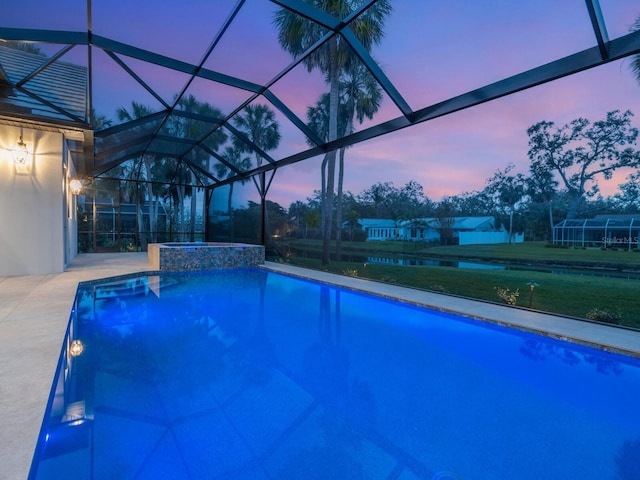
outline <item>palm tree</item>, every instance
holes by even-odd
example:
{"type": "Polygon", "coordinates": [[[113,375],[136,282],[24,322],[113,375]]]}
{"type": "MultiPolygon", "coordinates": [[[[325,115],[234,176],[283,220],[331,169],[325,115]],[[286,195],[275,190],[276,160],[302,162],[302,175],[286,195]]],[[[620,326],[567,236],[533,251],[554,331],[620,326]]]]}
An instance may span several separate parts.
{"type": "Polygon", "coordinates": [[[122,107],[117,108],[116,113],[119,120],[123,122],[130,121],[135,119],[139,119],[152,114],[153,110],[149,107],[139,103],[133,101],[131,105],[131,111],[128,111],[126,108],[122,107]]]}
{"type": "Polygon", "coordinates": [[[97,113],[95,109],[92,109],[92,113],[91,117],[93,125],[93,130],[98,131],[112,126],[112,120],[106,117],[106,115],[97,113]]]}
{"type": "MultiPolygon", "coordinates": [[[[640,54],[632,56],[631,67],[632,71],[638,83],[640,84],[640,54]]],[[[630,29],[632,33],[640,30],[640,14],[630,29]]]]}
{"type": "MultiPolygon", "coordinates": [[[[367,69],[361,63],[353,63],[344,73],[340,83],[341,103],[345,105],[345,135],[351,134],[354,129],[353,124],[355,118],[361,124],[366,116],[370,120],[378,110],[382,99],[382,91],[377,82],[367,69]]],[[[342,212],[343,202],[344,160],[346,147],[342,147],[339,153],[338,185],[336,215],[336,260],[341,261],[342,212]]]]}
{"type": "MultiPolygon", "coordinates": [[[[307,108],[307,126],[315,133],[318,138],[328,141],[329,119],[329,109],[330,95],[327,93],[321,96],[315,106],[307,108]]],[[[327,180],[326,176],[328,155],[325,155],[321,164],[321,204],[326,197],[327,190],[326,185],[327,180]]],[[[344,103],[339,105],[338,130],[342,136],[346,130],[346,120],[347,114],[344,103]]],[[[315,146],[309,138],[307,142],[311,147],[315,146]]],[[[323,207],[323,220],[324,218],[324,205],[323,207]]],[[[322,224],[323,231],[324,233],[324,224],[322,224]]]]}
{"type": "MultiPolygon", "coordinates": [[[[281,137],[277,120],[274,111],[270,109],[267,105],[259,104],[247,105],[241,113],[234,117],[234,124],[255,146],[266,152],[276,149],[278,147],[281,137]]],[[[255,153],[256,167],[261,167],[263,159],[258,151],[252,151],[250,146],[234,137],[234,143],[236,147],[246,152],[255,153]]]]}
{"type": "MultiPolygon", "coordinates": [[[[338,124],[338,132],[340,136],[351,134],[354,130],[353,124],[355,120],[362,124],[365,117],[371,119],[380,106],[382,98],[382,90],[372,75],[362,64],[354,63],[342,73],[340,84],[340,96],[338,124]]],[[[323,94],[315,106],[307,108],[307,125],[320,139],[328,140],[329,107],[329,94],[323,94]]],[[[340,148],[339,155],[338,180],[336,206],[336,259],[340,261],[341,253],[343,191],[345,148],[340,148]]],[[[326,155],[321,167],[322,173],[321,191],[324,199],[326,190],[325,176],[327,159],[326,155]]]]}
{"type": "Polygon", "coordinates": [[[298,200],[290,204],[287,212],[289,220],[295,221],[295,231],[298,236],[302,231],[302,221],[305,214],[308,209],[307,205],[301,201],[298,200]]]}
{"type": "MultiPolygon", "coordinates": [[[[200,140],[206,136],[202,143],[215,152],[227,140],[227,136],[222,129],[216,129],[212,134],[208,135],[214,121],[224,117],[222,111],[206,102],[200,102],[194,95],[189,95],[180,99],[177,105],[182,110],[207,118],[211,118],[211,123],[184,117],[177,117],[172,123],[173,133],[177,136],[191,140],[200,140]]],[[[190,164],[186,164],[189,171],[191,189],[187,192],[182,186],[182,195],[189,194],[191,200],[189,238],[191,242],[195,240],[195,230],[197,203],[196,195],[198,179],[192,164],[202,167],[208,171],[210,158],[209,154],[201,148],[192,148],[187,155],[190,164]]]]}
{"type": "Polygon", "coordinates": [[[168,182],[168,187],[164,198],[169,201],[170,219],[170,237],[171,241],[187,241],[186,234],[187,230],[185,218],[185,198],[192,195],[192,172],[187,166],[185,162],[180,162],[176,164],[174,160],[170,162],[165,162],[162,179],[168,182]]]}
{"type": "MultiPolygon", "coordinates": [[[[153,190],[151,164],[151,159],[149,155],[143,155],[142,161],[145,168],[145,176],[148,183],[147,188],[138,188],[138,183],[136,177],[138,169],[133,167],[128,173],[129,181],[136,183],[136,202],[138,214],[138,231],[142,248],[146,248],[146,237],[143,226],[143,213],[137,196],[142,195],[149,207],[149,232],[152,242],[157,241],[157,215],[158,209],[153,205],[160,202],[159,196],[153,197],[153,190]]],[[[131,121],[135,119],[139,119],[149,115],[153,112],[150,107],[144,105],[133,101],[131,105],[131,112],[123,107],[119,107],[116,111],[116,115],[121,122],[131,121]]],[[[100,116],[96,116],[94,112],[94,127],[96,130],[110,126],[111,122],[100,116]]]]}
{"type": "MultiPolygon", "coordinates": [[[[329,117],[328,142],[338,139],[339,73],[355,59],[347,42],[339,35],[334,35],[321,47],[315,50],[303,60],[309,72],[317,68],[324,73],[330,87],[329,100],[329,117]]],[[[302,54],[325,35],[326,28],[283,7],[276,12],[274,21],[279,30],[278,38],[281,46],[295,58],[302,54]]],[[[369,50],[382,39],[384,22],[391,11],[390,0],[379,0],[353,21],[349,26],[365,49],[369,50]]],[[[331,236],[333,197],[334,193],[336,150],[326,153],[326,189],[323,201],[323,247],[322,264],[329,264],[329,247],[331,236]]],[[[311,5],[341,20],[353,12],[362,5],[362,1],[352,0],[305,0],[311,5]]]]}
{"type": "MultiPolygon", "coordinates": [[[[241,171],[248,170],[251,166],[251,158],[243,155],[243,151],[235,146],[227,146],[222,156],[229,165],[241,171]]],[[[233,215],[232,198],[235,182],[231,182],[229,185],[229,189],[227,207],[228,210],[230,239],[233,241],[235,236],[233,220],[233,215]]],[[[214,168],[217,176],[221,178],[227,178],[235,175],[235,172],[227,165],[219,161],[214,168]]],[[[248,179],[243,178],[240,181],[243,185],[248,179]]]]}
{"type": "MultiPolygon", "coordinates": [[[[235,125],[247,138],[251,142],[263,152],[267,152],[276,149],[280,142],[281,136],[278,123],[274,112],[266,105],[256,104],[246,106],[241,114],[234,117],[234,121],[235,125]]],[[[268,218],[266,206],[266,188],[263,174],[260,177],[260,184],[253,176],[252,178],[261,198],[261,206],[264,218],[264,225],[261,237],[264,243],[266,233],[265,230],[268,231],[268,218]]],[[[255,153],[256,167],[261,167],[263,159],[261,154],[246,143],[237,138],[233,138],[234,146],[242,151],[255,153]]]]}

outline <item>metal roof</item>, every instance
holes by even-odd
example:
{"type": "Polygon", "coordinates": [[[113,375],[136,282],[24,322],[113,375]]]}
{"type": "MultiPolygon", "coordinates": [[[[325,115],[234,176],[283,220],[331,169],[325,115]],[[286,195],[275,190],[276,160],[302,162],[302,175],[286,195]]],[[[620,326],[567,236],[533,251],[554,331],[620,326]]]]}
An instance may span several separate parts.
{"type": "MultiPolygon", "coordinates": [[[[143,180],[143,163],[165,169],[160,182],[215,187],[263,173],[418,124],[554,80],[640,53],[640,31],[611,37],[598,0],[585,0],[566,21],[583,23],[588,41],[569,43],[558,58],[530,55],[537,59],[533,65],[499,73],[495,78],[467,91],[434,101],[407,99],[395,76],[395,83],[358,37],[356,25],[380,4],[380,0],[345,2],[351,6],[341,19],[316,8],[317,2],[294,0],[215,1],[205,6],[212,10],[202,14],[213,26],[203,44],[191,45],[184,56],[176,55],[182,38],[174,37],[165,42],[174,19],[168,17],[161,30],[147,24],[142,14],[135,28],[147,32],[146,40],[137,46],[122,39],[131,37],[131,27],[126,14],[122,18],[123,25],[104,25],[96,10],[107,5],[75,0],[76,8],[48,20],[53,23],[75,17],[87,6],[82,26],[74,29],[34,28],[27,14],[20,25],[4,26],[0,18],[0,40],[56,47],[45,57],[0,47],[0,116],[7,118],[36,118],[48,122],[95,132],[94,159],[90,154],[80,169],[90,176],[108,176],[113,169],[125,164],[143,180]],[[295,91],[306,69],[305,62],[336,37],[350,51],[355,63],[374,79],[393,115],[375,117],[361,129],[329,141],[309,126],[297,101],[313,105],[316,99],[297,98],[295,91]],[[122,76],[122,86],[133,84],[141,91],[141,103],[153,102],[155,106],[121,123],[105,127],[93,113],[100,88],[118,89],[108,78],[114,69],[122,76]],[[237,119],[248,106],[266,105],[297,134],[282,139],[288,146],[274,153],[263,149],[237,127],[237,119]],[[272,15],[260,13],[248,22],[251,13],[284,8],[320,31],[317,42],[307,45],[293,58],[281,50],[262,51],[263,44],[276,44],[277,32],[272,15]],[[221,149],[222,140],[233,140],[251,149],[251,162],[239,166],[226,158],[221,149]],[[252,48],[238,51],[238,44],[228,40],[233,29],[253,41],[252,48]],[[223,101],[225,108],[194,108],[193,98],[213,98],[211,106],[223,101]],[[175,78],[177,88],[166,93],[156,80],[175,78]],[[255,73],[248,75],[237,66],[242,63],[255,73]],[[269,61],[255,61],[262,53],[269,61]]],[[[411,49],[411,37],[424,34],[423,30],[401,32],[407,38],[406,49],[411,49]]],[[[196,10],[184,25],[203,23],[196,10]]],[[[419,61],[422,52],[407,52],[406,58],[419,61]]],[[[556,4],[549,2],[547,15],[554,17],[556,4]]],[[[66,3],[74,0],[57,0],[50,5],[66,3]]],[[[308,82],[318,82],[318,76],[309,78],[308,82]]],[[[154,1],[147,8],[159,8],[154,1]]],[[[535,40],[526,43],[534,49],[535,40]]],[[[186,11],[190,4],[179,4],[186,11]]],[[[118,106],[132,108],[131,104],[118,106]]]]}
{"type": "Polygon", "coordinates": [[[640,215],[613,215],[609,216],[605,215],[600,215],[593,218],[584,218],[566,219],[554,226],[555,229],[567,228],[591,229],[616,228],[628,228],[640,226],[640,215]]]}
{"type": "Polygon", "coordinates": [[[43,119],[82,123],[86,120],[87,104],[87,68],[67,62],[52,62],[45,56],[0,45],[0,83],[9,88],[0,96],[0,109],[15,112],[26,117],[43,119]]]}

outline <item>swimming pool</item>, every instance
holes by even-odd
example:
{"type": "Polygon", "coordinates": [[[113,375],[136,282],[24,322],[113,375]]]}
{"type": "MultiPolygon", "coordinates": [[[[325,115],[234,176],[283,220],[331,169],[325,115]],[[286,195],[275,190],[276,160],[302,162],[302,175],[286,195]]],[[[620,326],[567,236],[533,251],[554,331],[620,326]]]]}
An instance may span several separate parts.
{"type": "Polygon", "coordinates": [[[640,392],[640,360],[619,355],[259,269],[127,277],[80,286],[30,473],[32,479],[88,478],[101,479],[167,478],[178,479],[238,478],[243,479],[355,478],[444,479],[636,478],[640,444],[640,416],[636,407],[640,392]]]}

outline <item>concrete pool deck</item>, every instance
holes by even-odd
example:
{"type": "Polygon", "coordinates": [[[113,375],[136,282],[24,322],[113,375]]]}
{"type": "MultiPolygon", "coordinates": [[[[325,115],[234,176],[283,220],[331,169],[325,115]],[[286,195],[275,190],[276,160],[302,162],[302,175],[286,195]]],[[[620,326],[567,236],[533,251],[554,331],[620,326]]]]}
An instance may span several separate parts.
{"type": "MultiPolygon", "coordinates": [[[[65,272],[59,274],[0,277],[0,446],[0,480],[26,479],[37,439],[75,293],[79,282],[151,270],[146,253],[79,254],[65,272]]],[[[469,316],[485,318],[498,323],[511,325],[528,330],[544,332],[554,337],[572,339],[585,344],[602,345],[607,349],[621,352],[640,357],[640,332],[628,330],[498,305],[459,298],[369,281],[361,278],[344,277],[328,273],[303,269],[280,263],[267,263],[266,267],[274,270],[399,299],[416,304],[425,304],[443,310],[450,310],[469,316]]]]}

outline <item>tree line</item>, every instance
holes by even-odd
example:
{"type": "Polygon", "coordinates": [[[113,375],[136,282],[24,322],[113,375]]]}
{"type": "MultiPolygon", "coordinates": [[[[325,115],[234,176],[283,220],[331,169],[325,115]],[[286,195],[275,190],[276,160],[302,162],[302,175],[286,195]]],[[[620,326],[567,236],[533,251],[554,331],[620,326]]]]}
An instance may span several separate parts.
{"type": "MultiPolygon", "coordinates": [[[[292,203],[288,209],[267,200],[262,179],[248,178],[241,183],[252,180],[265,203],[268,235],[291,233],[303,238],[326,238],[326,217],[332,220],[328,238],[334,245],[336,258],[340,258],[340,243],[342,239],[355,240],[363,238],[356,221],[362,218],[385,218],[400,222],[435,216],[443,224],[456,216],[494,216],[511,234],[523,231],[530,240],[550,240],[555,223],[561,219],[605,213],[640,213],[640,152],[636,147],[639,131],[631,125],[632,112],[611,111],[603,119],[593,122],[581,117],[561,126],[544,120],[529,128],[529,171],[517,173],[513,163],[487,177],[483,190],[465,192],[435,201],[426,196],[422,185],[413,180],[398,188],[391,182],[379,182],[357,194],[342,191],[342,175],[337,193],[331,196],[331,215],[326,214],[329,182],[321,182],[321,188],[305,200],[292,203]],[[614,172],[627,167],[631,172],[616,194],[604,197],[600,194],[599,180],[611,178],[614,172]]],[[[221,131],[206,141],[211,151],[219,151],[222,161],[213,162],[210,155],[199,150],[192,151],[188,164],[169,162],[160,155],[145,155],[138,161],[126,162],[116,167],[127,187],[123,196],[140,208],[145,202],[149,209],[149,224],[139,225],[141,236],[149,231],[150,241],[157,241],[157,218],[160,206],[175,205],[170,211],[175,225],[183,225],[190,236],[179,240],[193,240],[196,208],[196,171],[190,166],[199,165],[206,171],[213,171],[220,178],[261,165],[262,157],[236,136],[230,138],[221,131]],[[164,183],[169,177],[179,181],[174,185],[164,183]],[[136,175],[144,181],[126,182],[136,175]],[[190,199],[190,208],[185,209],[185,199],[190,199]],[[190,219],[184,219],[185,211],[190,211],[190,219]]],[[[248,106],[234,118],[234,127],[263,151],[275,149],[281,139],[274,112],[265,105],[256,104],[248,106]]],[[[226,229],[229,238],[242,237],[254,239],[259,205],[250,202],[246,209],[233,209],[233,187],[232,183],[228,189],[226,229]]],[[[181,118],[165,127],[174,134],[194,138],[203,133],[201,123],[181,118]]],[[[179,102],[182,108],[211,115],[223,115],[213,106],[189,96],[179,102]]],[[[118,117],[123,120],[143,118],[149,114],[149,108],[133,102],[130,109],[118,108],[118,117]]],[[[308,121],[320,131],[326,117],[319,113],[327,99],[322,99],[317,106],[309,109],[308,121]]],[[[326,178],[326,163],[322,162],[322,179],[326,178]]],[[[340,172],[344,157],[341,151],[340,172]]]]}
{"type": "MultiPolygon", "coordinates": [[[[401,187],[394,186],[392,182],[379,182],[357,194],[344,193],[340,207],[351,230],[348,237],[353,238],[357,220],[361,218],[385,218],[400,222],[429,217],[444,219],[460,216],[494,216],[511,234],[523,231],[530,240],[551,240],[554,223],[566,218],[591,217],[597,214],[640,214],[640,151],[635,147],[638,137],[638,129],[631,126],[632,112],[611,111],[604,119],[593,122],[580,117],[561,127],[545,120],[528,128],[530,165],[527,172],[516,173],[516,165],[510,164],[487,178],[483,189],[449,196],[437,201],[429,199],[419,183],[412,181],[401,187]],[[631,169],[630,173],[619,187],[619,192],[605,197],[600,194],[599,180],[612,178],[613,172],[623,168],[631,169]]],[[[299,235],[305,236],[317,229],[317,219],[320,214],[322,192],[317,192],[305,202],[299,201],[290,204],[289,213],[299,235]]]]}

